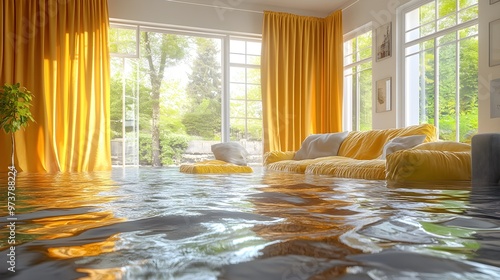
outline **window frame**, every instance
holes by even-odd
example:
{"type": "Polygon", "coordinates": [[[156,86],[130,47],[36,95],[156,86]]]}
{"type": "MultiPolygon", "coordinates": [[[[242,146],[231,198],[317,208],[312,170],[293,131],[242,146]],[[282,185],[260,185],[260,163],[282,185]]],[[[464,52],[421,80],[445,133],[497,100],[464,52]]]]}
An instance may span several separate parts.
{"type": "MultiPolygon", "coordinates": [[[[345,65],[345,60],[346,56],[344,52],[343,59],[343,76],[344,86],[343,93],[344,91],[343,104],[343,130],[359,130],[360,126],[360,122],[359,121],[360,117],[359,88],[359,80],[356,86],[356,97],[352,96],[351,92],[347,92],[346,87],[346,74],[347,70],[367,62],[371,62],[371,69],[373,69],[374,57],[374,47],[375,49],[373,30],[373,24],[374,23],[370,22],[360,27],[343,35],[343,49],[345,44],[345,43],[362,35],[368,32],[371,32],[371,36],[372,42],[371,46],[372,50],[370,57],[357,61],[345,65]],[[356,127],[353,127],[354,117],[355,112],[356,114],[356,127]],[[354,102],[352,101],[357,100],[354,102]]],[[[371,112],[372,118],[372,127],[373,125],[373,89],[372,92],[372,108],[371,112]]],[[[373,88],[373,74],[371,78],[372,82],[372,90],[373,88]]]]}
{"type": "MultiPolygon", "coordinates": [[[[398,106],[401,110],[397,120],[404,126],[415,124],[411,119],[420,117],[416,116],[411,117],[410,100],[407,90],[406,78],[407,74],[407,58],[406,49],[419,44],[433,39],[436,40],[441,37],[479,24],[479,16],[474,19],[456,23],[452,26],[440,29],[436,26],[435,31],[429,34],[407,41],[406,32],[406,14],[425,5],[434,2],[437,4],[441,0],[415,0],[399,7],[397,11],[397,19],[399,30],[397,34],[397,39],[400,43],[397,52],[397,72],[401,74],[398,79],[398,88],[400,92],[398,106]]],[[[464,38],[457,37],[452,41],[441,44],[435,42],[431,49],[437,58],[437,51],[444,46],[451,44],[456,44],[465,39],[473,37],[478,37],[479,33],[474,36],[468,36],[464,38]]],[[[434,108],[435,117],[433,125],[437,126],[437,135],[439,135],[439,105],[434,108]]],[[[460,141],[460,119],[457,119],[455,126],[455,141],[460,141]]],[[[457,10],[441,18],[436,16],[433,22],[437,25],[441,19],[448,17],[453,13],[458,16],[459,10],[457,10]]],[[[459,114],[459,103],[460,93],[458,92],[455,97],[456,104],[455,105],[456,114],[459,114]]],[[[439,77],[437,71],[439,71],[439,64],[434,59],[435,78],[439,77]]],[[[459,58],[457,55],[456,76],[460,75],[460,66],[458,62],[459,58]]],[[[428,21],[408,30],[414,30],[418,28],[429,24],[428,21]]],[[[435,100],[439,99],[439,90],[436,88],[435,100]]],[[[463,11],[474,6],[479,6],[479,0],[478,3],[460,10],[463,11]]],[[[460,81],[457,77],[456,82],[457,89],[460,89],[460,81]]],[[[435,7],[435,13],[438,14],[438,4],[435,7]]],[[[411,55],[422,51],[417,51],[410,54],[411,55]]],[[[440,103],[436,100],[435,105],[440,103]]]]}

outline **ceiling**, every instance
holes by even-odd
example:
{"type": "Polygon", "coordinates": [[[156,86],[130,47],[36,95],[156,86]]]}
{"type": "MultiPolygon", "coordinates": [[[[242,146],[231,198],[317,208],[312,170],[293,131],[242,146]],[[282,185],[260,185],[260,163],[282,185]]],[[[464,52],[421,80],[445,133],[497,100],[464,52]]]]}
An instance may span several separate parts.
{"type": "Polygon", "coordinates": [[[237,0],[232,2],[238,2],[248,4],[252,4],[266,6],[271,6],[292,9],[308,11],[316,13],[329,13],[339,9],[345,8],[348,5],[353,2],[358,2],[351,0],[237,0]]]}
{"type": "Polygon", "coordinates": [[[276,11],[299,11],[303,14],[322,15],[327,15],[336,10],[343,9],[360,0],[218,0],[207,2],[207,0],[163,0],[168,2],[206,6],[234,9],[239,9],[253,11],[271,10],[276,11]]]}

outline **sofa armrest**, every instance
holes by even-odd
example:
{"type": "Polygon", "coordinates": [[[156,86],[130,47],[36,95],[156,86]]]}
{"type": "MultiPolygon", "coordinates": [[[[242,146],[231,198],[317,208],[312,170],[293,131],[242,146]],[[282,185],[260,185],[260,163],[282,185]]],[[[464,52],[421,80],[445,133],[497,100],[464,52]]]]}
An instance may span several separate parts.
{"type": "Polygon", "coordinates": [[[293,159],[296,152],[294,151],[289,151],[285,152],[279,151],[274,151],[270,152],[266,152],[263,157],[263,165],[266,166],[272,163],[285,160],[291,160],[293,159]]]}

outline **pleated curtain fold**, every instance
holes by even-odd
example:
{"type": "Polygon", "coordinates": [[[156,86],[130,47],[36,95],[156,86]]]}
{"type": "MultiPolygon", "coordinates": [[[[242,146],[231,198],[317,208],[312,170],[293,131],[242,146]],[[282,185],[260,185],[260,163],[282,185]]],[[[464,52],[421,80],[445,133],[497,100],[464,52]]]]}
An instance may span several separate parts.
{"type": "MultiPolygon", "coordinates": [[[[45,1],[33,0],[3,0],[0,13],[0,83],[20,83],[34,94],[32,112],[36,123],[31,123],[27,128],[16,133],[16,166],[18,170],[33,172],[84,171],[111,170],[109,115],[109,67],[108,32],[109,20],[106,0],[79,0],[71,1],[49,0],[45,1]]],[[[0,168],[10,166],[10,137],[0,131],[0,168]]]]}
{"type": "Polygon", "coordinates": [[[309,17],[277,12],[265,11],[263,20],[262,43],[262,65],[261,74],[263,109],[264,151],[289,151],[298,150],[304,138],[313,133],[320,133],[337,132],[342,130],[343,53],[342,11],[337,11],[325,18],[309,17]]]}

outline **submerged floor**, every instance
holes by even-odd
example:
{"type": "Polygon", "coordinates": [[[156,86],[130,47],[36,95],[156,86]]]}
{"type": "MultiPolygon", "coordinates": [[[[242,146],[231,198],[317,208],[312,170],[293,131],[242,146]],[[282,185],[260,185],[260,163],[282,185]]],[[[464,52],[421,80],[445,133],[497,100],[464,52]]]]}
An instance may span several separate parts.
{"type": "MultiPolygon", "coordinates": [[[[210,175],[182,174],[175,168],[116,168],[111,172],[68,174],[39,174],[19,173],[15,193],[15,215],[9,216],[7,204],[8,194],[6,188],[0,195],[0,279],[10,279],[274,279],[500,279],[500,188],[437,185],[387,186],[384,181],[353,180],[298,174],[272,173],[256,168],[254,174],[210,175]],[[11,239],[15,239],[15,272],[9,271],[12,252],[11,239]],[[9,226],[12,221],[11,217],[16,217],[14,236],[9,226]]],[[[0,182],[7,182],[7,174],[0,174],[0,182]]]]}

